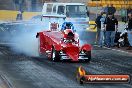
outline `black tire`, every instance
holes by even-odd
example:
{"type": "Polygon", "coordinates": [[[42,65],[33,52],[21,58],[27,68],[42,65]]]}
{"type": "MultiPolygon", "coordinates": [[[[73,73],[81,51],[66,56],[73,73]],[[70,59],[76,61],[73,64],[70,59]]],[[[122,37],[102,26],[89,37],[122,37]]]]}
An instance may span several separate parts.
{"type": "Polygon", "coordinates": [[[51,60],[55,62],[61,61],[60,60],[60,55],[59,54],[60,52],[55,50],[53,46],[51,54],[51,60]]]}
{"type": "Polygon", "coordinates": [[[85,54],[86,52],[86,57],[89,58],[84,61],[86,62],[90,62],[91,58],[91,51],[86,51],[85,54]]]}

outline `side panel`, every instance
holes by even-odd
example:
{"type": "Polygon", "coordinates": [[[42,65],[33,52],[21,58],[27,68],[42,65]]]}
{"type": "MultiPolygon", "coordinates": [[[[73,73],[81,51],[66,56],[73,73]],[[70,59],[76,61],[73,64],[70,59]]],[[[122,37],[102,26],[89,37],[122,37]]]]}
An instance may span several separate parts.
{"type": "Polygon", "coordinates": [[[50,37],[47,36],[42,32],[39,33],[40,41],[40,52],[42,53],[46,53],[46,51],[51,51],[52,43],[52,42],[50,38],[50,37]]]}
{"type": "Polygon", "coordinates": [[[39,36],[39,41],[40,49],[40,53],[44,53],[46,49],[45,48],[45,41],[44,43],[45,39],[42,31],[41,33],[40,31],[39,36]]]}
{"type": "Polygon", "coordinates": [[[48,36],[44,35],[45,41],[42,42],[45,42],[45,47],[46,51],[51,51],[51,50],[53,43],[50,37],[51,36],[48,36]]]}

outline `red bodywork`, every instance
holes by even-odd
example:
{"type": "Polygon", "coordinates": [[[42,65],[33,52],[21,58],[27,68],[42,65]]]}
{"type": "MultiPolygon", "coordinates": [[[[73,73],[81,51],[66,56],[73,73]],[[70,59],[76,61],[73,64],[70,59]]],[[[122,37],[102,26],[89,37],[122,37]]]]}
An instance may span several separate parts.
{"type": "MultiPolygon", "coordinates": [[[[35,36],[39,38],[39,47],[40,45],[39,50],[39,52],[42,54],[47,53],[47,51],[52,52],[53,47],[56,51],[62,52],[61,53],[62,55],[62,53],[66,55],[66,58],[71,60],[72,61],[79,61],[79,57],[81,52],[83,51],[87,52],[88,50],[90,53],[91,49],[91,45],[87,44],[84,45],[80,47],[79,44],[79,39],[77,39],[78,35],[75,33],[74,32],[74,37],[75,41],[73,42],[68,43],[64,42],[63,38],[64,40],[66,36],[65,33],[64,33],[60,31],[45,31],[37,33],[37,36],[35,36]]],[[[49,55],[48,53],[48,57],[51,57],[50,53],[49,55]]],[[[63,57],[62,58],[63,60],[63,57]]]]}

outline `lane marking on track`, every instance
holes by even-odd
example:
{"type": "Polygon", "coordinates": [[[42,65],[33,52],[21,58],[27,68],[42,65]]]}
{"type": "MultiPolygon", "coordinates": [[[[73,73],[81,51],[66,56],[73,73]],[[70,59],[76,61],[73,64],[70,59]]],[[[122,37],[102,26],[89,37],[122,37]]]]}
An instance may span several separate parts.
{"type": "MultiPolygon", "coordinates": [[[[128,54],[131,54],[132,56],[132,53],[122,50],[114,49],[106,47],[102,47],[102,48],[110,50],[116,51],[128,54]]],[[[101,46],[95,45],[92,46],[100,47],[101,46]]]]}
{"type": "Polygon", "coordinates": [[[6,87],[1,87],[0,85],[0,88],[14,88],[10,81],[9,81],[5,75],[1,74],[0,73],[0,77],[3,82],[4,82],[6,87]]]}

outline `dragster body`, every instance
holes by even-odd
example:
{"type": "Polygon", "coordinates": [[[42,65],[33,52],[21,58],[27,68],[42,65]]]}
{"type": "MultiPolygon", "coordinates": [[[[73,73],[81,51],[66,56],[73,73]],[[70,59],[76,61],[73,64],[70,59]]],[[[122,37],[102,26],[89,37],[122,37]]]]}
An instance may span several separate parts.
{"type": "Polygon", "coordinates": [[[45,54],[47,55],[50,60],[55,61],[65,60],[76,61],[85,60],[83,61],[89,62],[91,58],[91,45],[89,44],[85,44],[81,46],[79,44],[79,37],[77,33],[76,32],[72,32],[72,30],[70,29],[66,29],[64,32],[60,31],[48,31],[38,32],[36,36],[38,39],[39,44],[38,49],[39,47],[38,51],[40,55],[45,54]]]}

